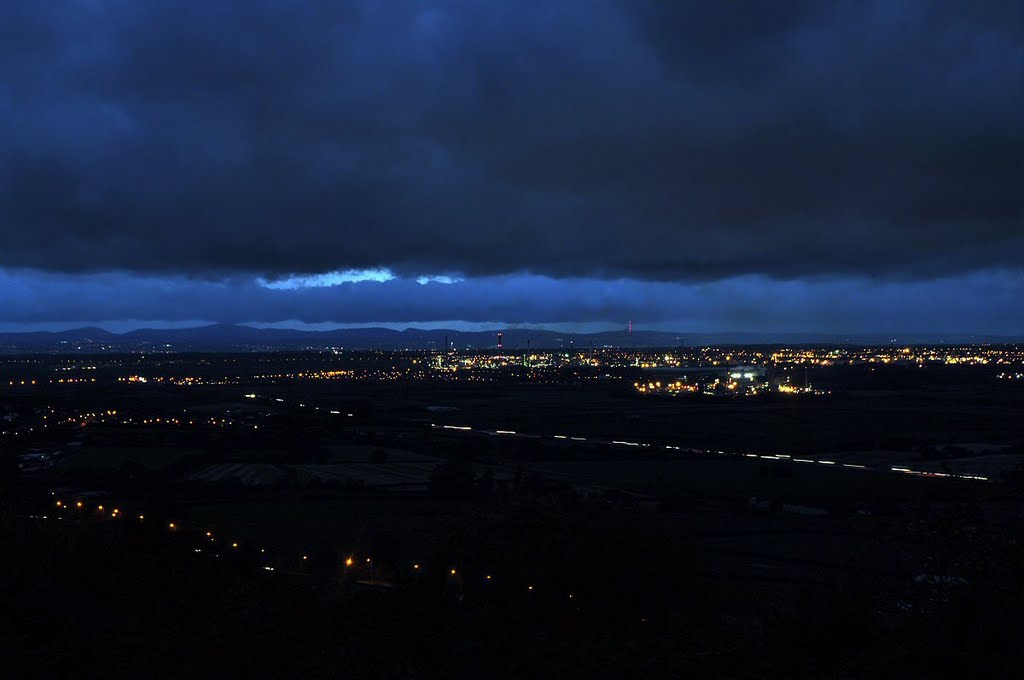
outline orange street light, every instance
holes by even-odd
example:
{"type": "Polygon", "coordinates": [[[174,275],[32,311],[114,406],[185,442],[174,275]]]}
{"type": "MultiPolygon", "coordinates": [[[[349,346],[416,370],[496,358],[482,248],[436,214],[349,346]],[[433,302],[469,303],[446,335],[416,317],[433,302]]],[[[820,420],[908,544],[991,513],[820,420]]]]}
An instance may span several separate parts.
{"type": "Polygon", "coordinates": [[[348,566],[352,566],[353,562],[353,561],[352,557],[350,557],[345,560],[345,566],[348,567],[348,566]]]}

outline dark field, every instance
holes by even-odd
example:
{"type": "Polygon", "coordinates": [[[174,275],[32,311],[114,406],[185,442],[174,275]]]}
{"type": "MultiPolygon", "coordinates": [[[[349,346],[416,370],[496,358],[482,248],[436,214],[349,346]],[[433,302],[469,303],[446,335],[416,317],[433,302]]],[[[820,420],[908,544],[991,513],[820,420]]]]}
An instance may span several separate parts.
{"type": "MultiPolygon", "coordinates": [[[[0,400],[5,415],[4,540],[11,548],[2,581],[22,628],[6,638],[12,667],[68,676],[85,660],[116,677],[141,668],[154,676],[177,653],[157,640],[172,636],[209,655],[214,640],[223,640],[218,672],[276,676],[471,677],[599,676],[864,677],[900,670],[906,677],[998,671],[1018,655],[1006,641],[1021,629],[1024,519],[1020,467],[1024,446],[1024,390],[1019,382],[996,381],[988,366],[841,366],[808,370],[806,377],[825,393],[731,397],[641,395],[632,389],[634,374],[554,373],[532,383],[517,373],[479,372],[458,380],[264,377],[266,369],[305,372],[301,355],[164,357],[96,367],[97,382],[12,385],[0,400]],[[211,382],[175,383],[157,377],[203,366],[211,382]],[[118,651],[101,662],[90,650],[106,643],[118,651]],[[132,637],[115,634],[116,621],[137,631],[132,637]],[[145,383],[117,380],[144,370],[145,383]]],[[[382,361],[381,357],[314,357],[308,360],[317,371],[382,361]]],[[[49,360],[34,357],[29,364],[37,375],[49,360]]]]}

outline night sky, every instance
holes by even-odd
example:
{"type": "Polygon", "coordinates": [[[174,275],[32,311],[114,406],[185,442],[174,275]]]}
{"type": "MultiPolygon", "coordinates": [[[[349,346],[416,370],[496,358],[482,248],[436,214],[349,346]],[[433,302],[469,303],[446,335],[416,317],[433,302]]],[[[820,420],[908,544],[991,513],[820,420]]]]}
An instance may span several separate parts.
{"type": "Polygon", "coordinates": [[[110,328],[219,322],[325,327],[354,324],[472,327],[519,324],[576,330],[633,327],[691,331],[879,332],[1024,334],[1024,5],[1017,0],[742,1],[546,0],[539,2],[372,0],[41,1],[0,3],[0,329],[54,328],[98,324],[110,328]]]}

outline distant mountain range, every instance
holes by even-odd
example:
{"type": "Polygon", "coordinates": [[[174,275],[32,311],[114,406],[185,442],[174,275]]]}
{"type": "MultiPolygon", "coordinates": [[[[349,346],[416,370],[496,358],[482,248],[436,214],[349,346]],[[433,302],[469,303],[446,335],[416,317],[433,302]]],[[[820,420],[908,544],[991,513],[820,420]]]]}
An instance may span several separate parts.
{"type": "Polygon", "coordinates": [[[703,334],[654,331],[574,333],[515,328],[505,328],[488,331],[428,330],[411,328],[401,331],[383,328],[356,328],[319,331],[284,329],[263,329],[237,325],[211,325],[180,329],[141,329],[117,334],[100,328],[85,328],[54,332],[0,332],[0,354],[35,352],[84,353],[126,351],[261,351],[335,348],[353,350],[419,350],[442,349],[447,338],[452,347],[460,349],[497,349],[497,332],[502,331],[504,348],[509,350],[605,347],[667,348],[683,346],[772,344],[863,345],[978,343],[1018,343],[1022,338],[973,335],[839,335],[804,333],[731,333],[703,334]]]}

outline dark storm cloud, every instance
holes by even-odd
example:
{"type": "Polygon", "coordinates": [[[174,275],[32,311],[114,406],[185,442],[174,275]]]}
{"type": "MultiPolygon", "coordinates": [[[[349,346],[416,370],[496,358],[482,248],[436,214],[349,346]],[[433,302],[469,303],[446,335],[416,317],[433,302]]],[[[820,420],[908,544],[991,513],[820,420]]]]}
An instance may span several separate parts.
{"type": "Polygon", "coordinates": [[[526,270],[554,276],[627,276],[642,279],[709,279],[751,273],[784,278],[833,273],[915,277],[997,266],[1019,267],[1024,257],[1024,125],[1024,17],[1018,2],[674,2],[662,1],[508,3],[491,1],[397,2],[71,0],[0,4],[0,265],[61,271],[124,270],[221,276],[243,271],[270,275],[387,266],[404,273],[450,271],[482,276],[526,270]]]}

